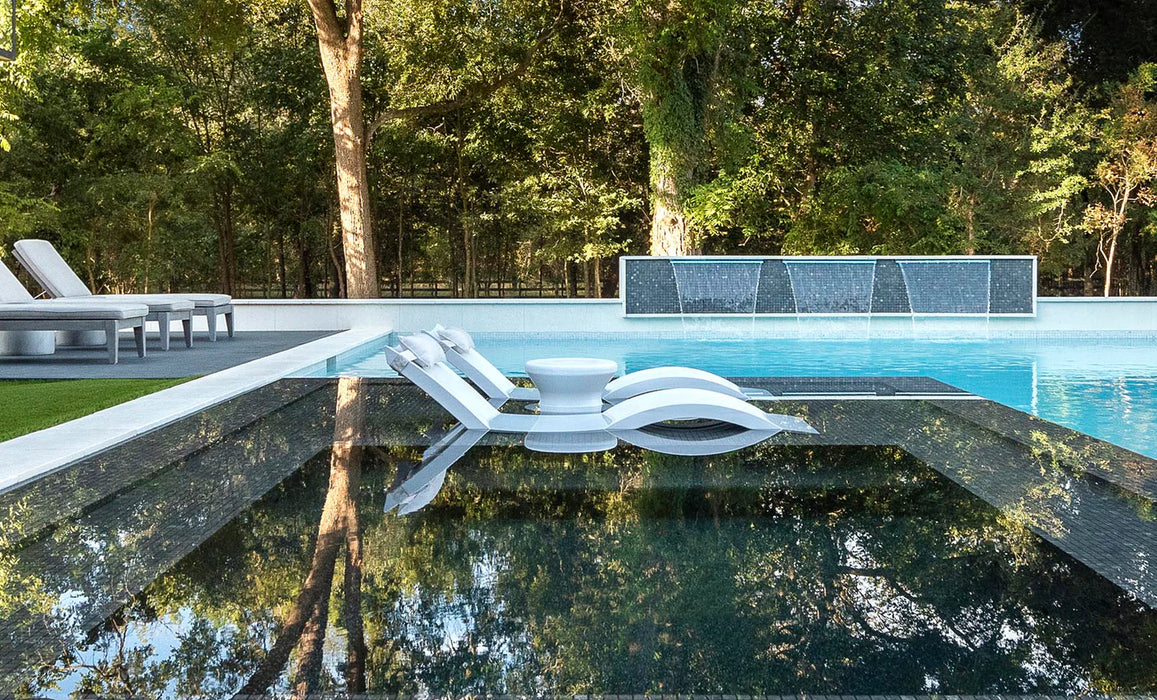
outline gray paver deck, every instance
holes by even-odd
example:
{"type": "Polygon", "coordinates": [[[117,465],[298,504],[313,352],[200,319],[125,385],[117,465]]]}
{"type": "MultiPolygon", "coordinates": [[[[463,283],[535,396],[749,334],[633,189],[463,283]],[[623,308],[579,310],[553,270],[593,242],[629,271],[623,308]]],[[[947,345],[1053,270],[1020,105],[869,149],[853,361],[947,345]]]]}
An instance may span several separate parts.
{"type": "Polygon", "coordinates": [[[122,335],[120,361],[117,365],[108,364],[104,347],[88,349],[59,348],[55,355],[31,358],[23,357],[0,357],[0,379],[143,378],[172,378],[211,374],[333,334],[329,331],[279,332],[238,332],[232,340],[221,335],[216,343],[208,342],[203,333],[195,334],[192,348],[187,348],[180,342],[174,341],[169,352],[160,351],[156,333],[149,335],[147,357],[137,358],[130,335],[122,335]]]}

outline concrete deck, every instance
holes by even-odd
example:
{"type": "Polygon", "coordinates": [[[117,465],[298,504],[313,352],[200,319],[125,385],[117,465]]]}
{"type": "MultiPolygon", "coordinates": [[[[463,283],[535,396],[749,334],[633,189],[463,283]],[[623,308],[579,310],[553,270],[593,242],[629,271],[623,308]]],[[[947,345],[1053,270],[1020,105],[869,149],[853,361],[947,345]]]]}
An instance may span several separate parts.
{"type": "Polygon", "coordinates": [[[216,343],[208,342],[202,334],[195,334],[192,348],[186,348],[182,342],[174,339],[170,351],[160,351],[156,334],[149,335],[146,358],[137,358],[131,334],[121,334],[120,361],[117,365],[108,364],[104,347],[87,349],[59,348],[54,355],[38,357],[0,357],[0,379],[147,378],[173,378],[207,375],[293,348],[330,335],[334,331],[295,331],[291,332],[238,332],[232,340],[221,335],[216,343]]]}

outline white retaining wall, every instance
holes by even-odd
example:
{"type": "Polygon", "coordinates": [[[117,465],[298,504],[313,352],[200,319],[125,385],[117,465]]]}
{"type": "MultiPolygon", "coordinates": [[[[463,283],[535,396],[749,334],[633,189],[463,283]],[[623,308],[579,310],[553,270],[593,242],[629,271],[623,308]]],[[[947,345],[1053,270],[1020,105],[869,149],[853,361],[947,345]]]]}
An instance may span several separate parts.
{"type": "Polygon", "coordinates": [[[686,331],[724,335],[796,336],[800,335],[837,336],[869,333],[874,336],[892,336],[949,334],[1030,335],[1119,333],[1157,336],[1157,297],[1095,298],[1039,297],[1037,317],[996,318],[970,317],[851,316],[843,317],[747,316],[703,317],[624,318],[620,299],[515,299],[249,300],[236,301],[237,328],[242,331],[303,330],[341,330],[355,328],[387,328],[403,332],[430,327],[437,323],[483,332],[550,333],[682,334],[686,331]]]}

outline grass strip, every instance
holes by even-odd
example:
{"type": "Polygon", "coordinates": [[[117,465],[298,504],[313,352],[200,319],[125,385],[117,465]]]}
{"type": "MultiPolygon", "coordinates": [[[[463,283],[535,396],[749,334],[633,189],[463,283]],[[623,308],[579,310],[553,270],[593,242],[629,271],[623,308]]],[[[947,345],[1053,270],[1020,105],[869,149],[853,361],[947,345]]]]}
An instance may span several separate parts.
{"type": "Polygon", "coordinates": [[[194,377],[183,378],[145,379],[80,379],[58,380],[0,380],[0,441],[6,440],[72,420],[118,404],[180,384],[194,377]]]}

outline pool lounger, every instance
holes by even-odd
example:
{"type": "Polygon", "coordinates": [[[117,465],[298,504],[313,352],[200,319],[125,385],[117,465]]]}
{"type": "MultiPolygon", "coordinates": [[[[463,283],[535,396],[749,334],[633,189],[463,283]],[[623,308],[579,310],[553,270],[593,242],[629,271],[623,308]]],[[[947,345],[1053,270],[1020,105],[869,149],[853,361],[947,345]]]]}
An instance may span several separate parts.
{"type": "Polygon", "coordinates": [[[187,346],[191,345],[191,318],[193,314],[206,316],[209,340],[216,341],[217,316],[224,314],[229,338],[234,336],[233,306],[230,295],[205,293],[155,294],[142,295],[136,294],[95,295],[75,273],[51,243],[43,240],[25,239],[13,244],[14,255],[37,282],[53,297],[75,299],[91,297],[97,299],[143,303],[150,307],[150,320],[157,320],[161,327],[162,350],[168,350],[169,344],[168,323],[173,320],[181,320],[185,328],[185,341],[187,346]]]}
{"type": "MultiPolygon", "coordinates": [[[[676,366],[666,366],[631,372],[608,383],[602,398],[609,403],[614,403],[652,391],[667,389],[703,389],[731,396],[743,400],[771,400],[776,398],[766,390],[740,387],[720,376],[700,369],[676,366]]],[[[494,365],[475,349],[473,338],[463,329],[436,327],[428,335],[438,340],[446,352],[448,361],[479,387],[492,400],[516,400],[535,401],[539,399],[538,389],[517,387],[494,365]]]]}
{"type": "MultiPolygon", "coordinates": [[[[640,430],[604,431],[593,433],[531,433],[526,436],[526,446],[532,450],[559,453],[576,453],[606,450],[617,446],[619,439],[651,451],[680,456],[699,456],[719,454],[745,448],[767,439],[779,431],[757,430],[720,430],[717,426],[697,429],[670,431],[665,436],[640,430]]],[[[384,499],[383,512],[388,513],[396,508],[396,515],[403,516],[417,512],[433,501],[444,484],[446,472],[489,432],[484,430],[469,430],[459,423],[425,451],[420,464],[399,468],[400,481],[388,490],[384,499]]]]}
{"type": "Polygon", "coordinates": [[[0,260],[0,331],[47,331],[96,330],[105,332],[109,363],[116,364],[119,359],[119,329],[133,328],[138,356],[145,357],[144,323],[149,311],[146,305],[123,302],[101,302],[57,300],[35,300],[8,268],[0,260]]]}
{"type": "Polygon", "coordinates": [[[515,414],[502,413],[448,366],[442,345],[425,334],[400,337],[401,347],[386,347],[385,351],[391,367],[424,390],[468,429],[483,429],[498,432],[537,433],[590,432],[604,430],[632,430],[669,421],[712,420],[754,430],[785,431],[812,433],[817,432],[800,418],[766,413],[733,396],[698,388],[660,389],[626,399],[599,413],[555,415],[515,414]]]}

